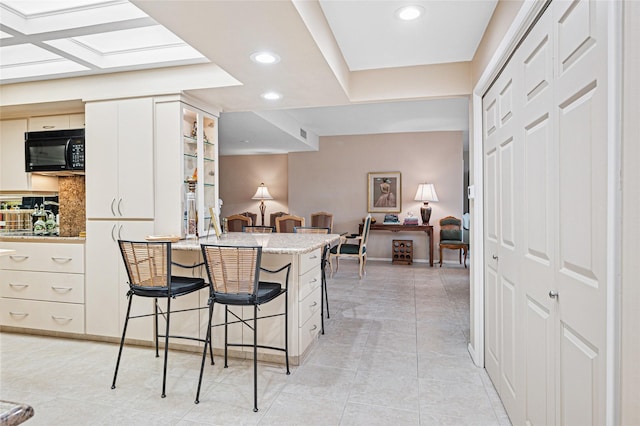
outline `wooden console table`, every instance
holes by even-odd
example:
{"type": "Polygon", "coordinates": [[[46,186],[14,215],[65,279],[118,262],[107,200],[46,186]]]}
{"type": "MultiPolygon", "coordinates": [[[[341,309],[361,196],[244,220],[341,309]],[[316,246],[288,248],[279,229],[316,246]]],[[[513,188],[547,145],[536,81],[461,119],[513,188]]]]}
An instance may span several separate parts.
{"type": "MultiPolygon", "coordinates": [[[[379,224],[370,224],[370,231],[380,231],[403,232],[424,232],[428,235],[429,243],[428,247],[429,265],[433,267],[433,225],[409,225],[395,224],[391,225],[379,224]]],[[[363,224],[360,224],[359,229],[360,235],[362,232],[363,224]]]]}

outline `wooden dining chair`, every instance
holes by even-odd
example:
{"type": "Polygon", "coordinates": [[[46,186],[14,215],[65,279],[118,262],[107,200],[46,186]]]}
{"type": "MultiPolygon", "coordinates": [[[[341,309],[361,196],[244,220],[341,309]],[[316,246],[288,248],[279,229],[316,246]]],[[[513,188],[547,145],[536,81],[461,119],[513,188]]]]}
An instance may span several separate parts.
{"type": "Polygon", "coordinates": [[[333,228],[333,214],[325,211],[320,211],[322,212],[318,212],[310,214],[311,224],[310,222],[311,227],[324,227],[329,228],[329,233],[331,233],[333,228]]]}
{"type": "Polygon", "coordinates": [[[251,218],[240,214],[237,214],[226,217],[225,224],[225,232],[243,232],[243,226],[251,226],[253,223],[251,218]]]}
{"type": "Polygon", "coordinates": [[[280,217],[276,218],[276,232],[281,233],[293,233],[295,227],[305,227],[305,218],[293,215],[285,215],[280,217]]]}

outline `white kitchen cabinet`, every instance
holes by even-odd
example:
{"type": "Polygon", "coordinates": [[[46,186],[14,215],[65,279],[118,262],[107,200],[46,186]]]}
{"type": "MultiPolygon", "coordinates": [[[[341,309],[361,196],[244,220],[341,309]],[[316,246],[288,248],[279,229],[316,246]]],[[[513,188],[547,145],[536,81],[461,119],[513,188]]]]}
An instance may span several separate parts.
{"type": "Polygon", "coordinates": [[[4,120],[0,121],[0,190],[11,190],[22,191],[31,189],[31,175],[25,172],[25,161],[24,134],[27,130],[27,119],[17,119],[15,120],[4,120]]]}
{"type": "Polygon", "coordinates": [[[122,100],[87,103],[86,108],[86,211],[88,219],[154,219],[154,129],[153,102],[152,98],[139,98],[122,100]]]}
{"type": "Polygon", "coordinates": [[[196,195],[198,223],[197,227],[199,235],[204,236],[211,222],[210,207],[218,212],[218,121],[213,109],[206,106],[198,105],[188,98],[175,96],[155,98],[156,164],[163,169],[156,175],[156,224],[158,233],[166,234],[185,235],[185,222],[187,179],[197,175],[196,195]]]}
{"type": "Polygon", "coordinates": [[[77,114],[31,117],[28,121],[28,131],[37,131],[60,130],[83,128],[85,127],[84,120],[85,116],[82,112],[77,114]]]}
{"type": "MultiPolygon", "coordinates": [[[[154,234],[154,221],[98,220],[87,220],[86,257],[86,333],[99,336],[120,337],[123,328],[127,305],[128,278],[117,243],[117,239],[134,240],[143,240],[146,236],[154,234]]],[[[148,341],[153,341],[153,317],[149,317],[130,320],[127,332],[127,338],[148,341]]],[[[147,314],[153,312],[153,299],[148,298],[134,297],[132,307],[131,315],[147,314]]]]}
{"type": "Polygon", "coordinates": [[[6,326],[81,334],[85,332],[84,257],[84,246],[79,244],[20,242],[3,243],[3,248],[15,250],[14,254],[0,258],[0,324],[6,326]]]}

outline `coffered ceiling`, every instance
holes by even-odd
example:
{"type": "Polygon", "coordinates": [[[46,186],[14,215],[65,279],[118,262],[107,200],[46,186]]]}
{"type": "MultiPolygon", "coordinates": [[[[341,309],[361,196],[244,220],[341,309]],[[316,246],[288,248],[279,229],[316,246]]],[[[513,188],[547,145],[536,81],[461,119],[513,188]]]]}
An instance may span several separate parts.
{"type": "Polygon", "coordinates": [[[222,154],[264,153],[314,149],[308,140],[300,137],[299,127],[312,137],[346,134],[468,129],[467,87],[469,70],[465,65],[472,59],[498,0],[263,0],[249,1],[195,0],[134,1],[70,0],[31,1],[0,0],[0,77],[2,85],[34,80],[68,78],[84,75],[119,73],[158,67],[194,67],[196,63],[215,65],[218,72],[234,83],[214,85],[184,90],[187,94],[222,109],[220,150],[222,154]],[[269,65],[252,62],[251,55],[262,50],[276,53],[280,61],[269,65]],[[423,14],[413,21],[401,21],[397,10],[406,5],[417,6],[423,14]],[[261,96],[267,92],[277,92],[281,99],[269,100],[261,96]],[[50,73],[37,75],[36,68],[44,68],[50,73]],[[294,131],[276,123],[287,123],[294,131]]]}

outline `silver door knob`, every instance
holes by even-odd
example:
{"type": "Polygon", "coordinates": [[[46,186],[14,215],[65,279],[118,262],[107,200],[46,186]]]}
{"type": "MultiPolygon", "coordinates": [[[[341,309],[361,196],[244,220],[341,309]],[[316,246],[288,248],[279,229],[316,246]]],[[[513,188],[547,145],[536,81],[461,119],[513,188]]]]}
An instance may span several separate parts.
{"type": "Polygon", "coordinates": [[[550,290],[548,294],[549,296],[549,297],[553,299],[558,297],[558,293],[555,291],[551,290],[551,292],[550,290]]]}
{"type": "Polygon", "coordinates": [[[498,260],[498,256],[494,254],[493,256],[492,254],[492,259],[497,260],[498,260]]]}

